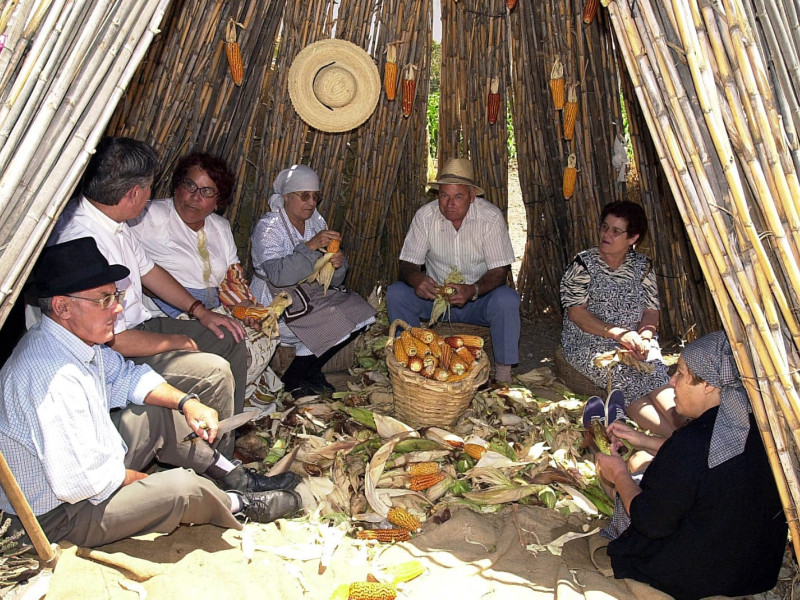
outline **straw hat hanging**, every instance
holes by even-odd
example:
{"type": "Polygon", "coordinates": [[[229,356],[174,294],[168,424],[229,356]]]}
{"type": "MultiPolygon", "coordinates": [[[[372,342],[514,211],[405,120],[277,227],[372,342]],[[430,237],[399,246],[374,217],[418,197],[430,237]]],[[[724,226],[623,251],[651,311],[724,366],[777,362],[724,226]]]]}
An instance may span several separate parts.
{"type": "Polygon", "coordinates": [[[355,128],[365,122],[374,111],[380,94],[381,82],[377,67],[368,53],[358,46],[345,40],[327,39],[310,44],[297,55],[289,69],[288,88],[292,103],[299,116],[310,126],[325,132],[344,132],[355,128]]]}

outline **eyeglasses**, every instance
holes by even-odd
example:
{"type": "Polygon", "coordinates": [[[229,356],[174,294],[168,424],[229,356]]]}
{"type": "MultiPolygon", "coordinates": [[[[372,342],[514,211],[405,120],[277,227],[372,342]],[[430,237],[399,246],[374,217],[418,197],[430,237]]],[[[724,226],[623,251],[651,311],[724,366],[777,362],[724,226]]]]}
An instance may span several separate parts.
{"type": "Polygon", "coordinates": [[[627,230],[622,230],[617,227],[610,227],[606,222],[602,222],[599,227],[600,231],[604,233],[610,231],[612,237],[616,238],[628,232],[627,230]]]}
{"type": "Polygon", "coordinates": [[[314,203],[319,204],[322,200],[322,194],[319,192],[310,192],[307,191],[303,192],[291,192],[300,198],[304,202],[308,202],[313,199],[314,203]]]}
{"type": "Polygon", "coordinates": [[[187,178],[183,178],[180,183],[190,194],[194,194],[197,190],[203,198],[212,198],[219,195],[219,191],[211,187],[199,187],[195,182],[187,178]]]}
{"type": "Polygon", "coordinates": [[[75,299],[80,299],[98,304],[101,310],[107,310],[118,303],[122,302],[125,296],[126,290],[120,290],[103,296],[98,299],[88,298],[80,296],[66,294],[66,296],[75,299]]]}

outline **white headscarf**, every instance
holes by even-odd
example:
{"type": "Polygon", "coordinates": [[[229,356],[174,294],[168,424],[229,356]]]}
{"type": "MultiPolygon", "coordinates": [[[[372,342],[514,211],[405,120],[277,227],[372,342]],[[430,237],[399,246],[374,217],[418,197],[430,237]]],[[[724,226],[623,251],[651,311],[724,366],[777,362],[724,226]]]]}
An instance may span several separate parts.
{"type": "Polygon", "coordinates": [[[320,191],[319,178],[313,169],[305,165],[294,165],[289,168],[282,170],[275,179],[273,183],[271,195],[269,199],[269,205],[272,211],[277,211],[284,206],[284,195],[289,193],[307,191],[312,192],[316,192],[320,191]]]}

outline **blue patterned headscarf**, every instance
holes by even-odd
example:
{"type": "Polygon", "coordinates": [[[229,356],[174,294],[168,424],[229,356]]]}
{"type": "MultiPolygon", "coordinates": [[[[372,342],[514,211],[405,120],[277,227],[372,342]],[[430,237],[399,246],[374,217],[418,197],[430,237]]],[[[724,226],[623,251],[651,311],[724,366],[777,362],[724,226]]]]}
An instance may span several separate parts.
{"type": "Polygon", "coordinates": [[[707,335],[687,345],[681,355],[688,368],[695,374],[713,386],[721,389],[721,400],[712,435],[708,459],[708,468],[713,468],[742,453],[744,449],[750,426],[749,417],[750,407],[748,397],[741,382],[740,376],[729,341],[724,332],[718,331],[707,335]]]}

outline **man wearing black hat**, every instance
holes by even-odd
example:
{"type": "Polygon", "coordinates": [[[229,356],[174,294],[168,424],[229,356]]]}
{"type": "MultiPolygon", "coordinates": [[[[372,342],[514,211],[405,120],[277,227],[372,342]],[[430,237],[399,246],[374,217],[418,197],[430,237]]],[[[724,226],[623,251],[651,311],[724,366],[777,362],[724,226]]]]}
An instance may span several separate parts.
{"type": "MultiPolygon", "coordinates": [[[[235,515],[266,523],[296,511],[302,506],[298,493],[287,489],[258,492],[236,490],[225,492],[197,473],[213,471],[218,420],[216,411],[167,383],[147,365],[135,365],[107,346],[114,338],[114,325],[124,294],[114,283],[129,276],[127,267],[108,264],[92,238],[80,238],[44,249],[29,294],[39,299],[43,320],[28,331],[0,372],[0,450],[50,541],[68,540],[78,545],[96,546],[147,532],[170,532],[183,523],[211,523],[222,527],[242,529],[235,515]],[[148,475],[142,472],[155,460],[180,467],[148,475]],[[203,441],[182,442],[191,431],[203,441]]],[[[22,528],[6,495],[0,490],[0,508],[12,516],[12,529],[22,528]]],[[[293,487],[298,477],[288,473],[275,487],[293,487]]]]}

